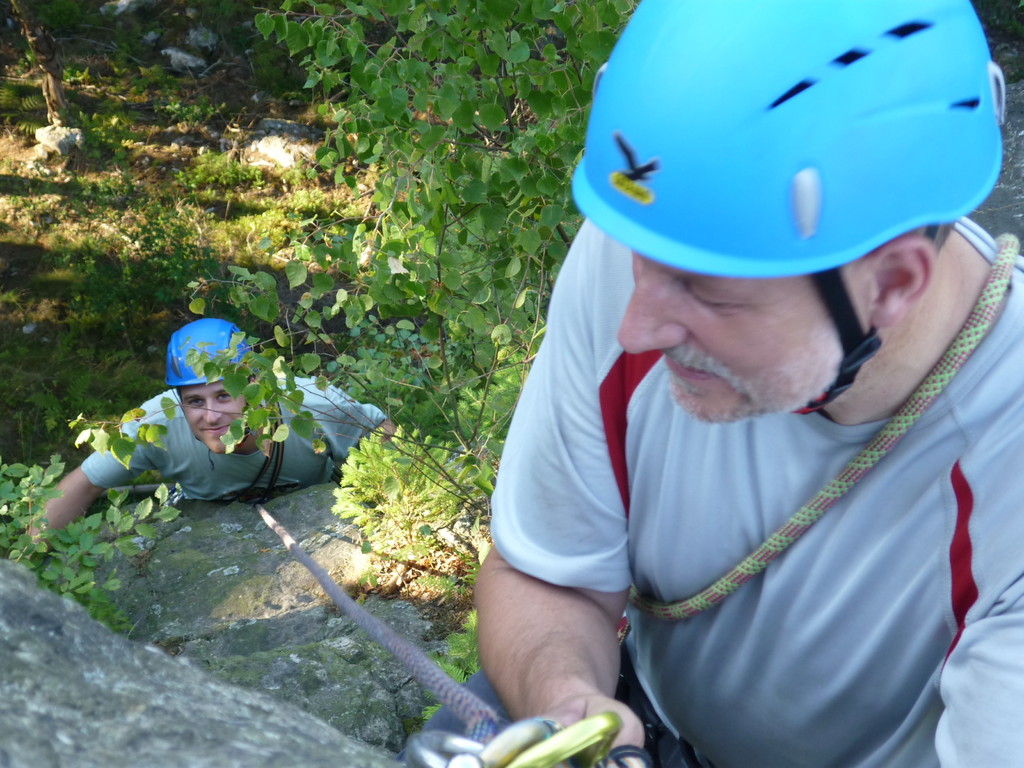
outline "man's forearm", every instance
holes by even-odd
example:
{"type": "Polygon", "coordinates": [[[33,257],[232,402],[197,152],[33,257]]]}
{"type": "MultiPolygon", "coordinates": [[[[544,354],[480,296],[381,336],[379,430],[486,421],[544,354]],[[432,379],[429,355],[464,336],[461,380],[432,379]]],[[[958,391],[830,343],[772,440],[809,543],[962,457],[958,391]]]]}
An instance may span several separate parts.
{"type": "Polygon", "coordinates": [[[83,513],[106,489],[93,485],[80,467],[72,471],[59,482],[57,489],[62,491],[62,496],[50,500],[46,507],[46,518],[48,527],[55,529],[63,528],[83,513]]]}
{"type": "MultiPolygon", "coordinates": [[[[615,629],[626,603],[626,592],[608,593],[558,587],[523,574],[508,564],[497,550],[492,550],[482,567],[476,585],[481,660],[491,682],[513,718],[543,715],[569,722],[613,708],[628,717],[628,711],[612,700],[617,681],[620,656],[615,629]]],[[[624,741],[643,743],[639,723],[629,723],[624,730],[624,741]]]]}

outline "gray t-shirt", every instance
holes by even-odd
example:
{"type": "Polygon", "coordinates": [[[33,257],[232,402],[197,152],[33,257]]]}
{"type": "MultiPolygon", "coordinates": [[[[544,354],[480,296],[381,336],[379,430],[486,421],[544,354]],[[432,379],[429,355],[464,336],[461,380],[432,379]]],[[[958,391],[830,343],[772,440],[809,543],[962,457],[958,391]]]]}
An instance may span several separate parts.
{"type": "MultiPolygon", "coordinates": [[[[127,469],[110,454],[93,453],[82,465],[82,470],[94,485],[107,488],[127,483],[146,470],[157,469],[164,479],[178,481],[188,498],[211,500],[249,489],[267,459],[260,451],[247,455],[213,453],[193,435],[178,405],[168,408],[163,407],[164,400],[178,401],[176,390],[168,390],[141,405],[147,416],[123,426],[124,433],[133,437],[141,423],[166,425],[165,448],[138,444],[127,469]]],[[[356,402],[339,389],[332,387],[320,392],[312,378],[296,378],[296,385],[304,394],[302,410],[310,413],[316,423],[313,437],[325,441],[328,450],[319,454],[314,451],[311,439],[303,438],[293,429],[283,444],[283,460],[276,487],[306,486],[328,481],[335,466],[340,465],[363,435],[384,421],[386,415],[376,406],[356,402]]],[[[273,467],[268,467],[256,487],[263,487],[268,481],[273,467]]],[[[283,414],[284,423],[290,424],[294,416],[285,410],[283,414]]]]}

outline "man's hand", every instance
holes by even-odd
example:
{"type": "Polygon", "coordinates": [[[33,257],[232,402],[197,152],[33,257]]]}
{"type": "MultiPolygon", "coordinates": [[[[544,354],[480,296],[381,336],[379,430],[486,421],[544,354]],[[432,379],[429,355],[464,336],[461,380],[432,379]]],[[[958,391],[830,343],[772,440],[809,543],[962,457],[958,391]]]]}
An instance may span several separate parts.
{"type": "Polygon", "coordinates": [[[587,696],[577,696],[557,703],[541,717],[552,720],[563,726],[567,726],[592,716],[606,712],[613,712],[619,716],[622,721],[622,727],[611,746],[632,745],[643,748],[645,739],[643,724],[633,711],[623,703],[600,694],[587,696]]]}
{"type": "Polygon", "coordinates": [[[639,719],[623,704],[612,699],[618,678],[620,654],[616,628],[626,606],[626,591],[607,593],[581,588],[560,587],[521,573],[505,560],[497,548],[492,548],[479,572],[476,587],[480,656],[487,675],[510,715],[515,719],[537,716],[549,718],[565,726],[596,714],[611,711],[619,715],[624,725],[614,744],[643,746],[644,730],[639,719]]]}
{"type": "Polygon", "coordinates": [[[396,432],[396,426],[390,419],[386,419],[375,428],[377,432],[381,437],[381,442],[390,443],[396,432]]]}

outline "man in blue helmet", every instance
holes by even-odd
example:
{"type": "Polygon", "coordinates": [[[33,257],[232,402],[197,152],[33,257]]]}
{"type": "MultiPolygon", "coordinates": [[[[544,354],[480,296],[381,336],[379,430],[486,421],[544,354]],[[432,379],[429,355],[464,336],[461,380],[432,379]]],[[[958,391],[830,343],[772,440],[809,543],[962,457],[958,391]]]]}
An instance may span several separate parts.
{"type": "MultiPolygon", "coordinates": [[[[296,377],[296,385],[303,394],[302,410],[310,412],[317,425],[311,438],[304,438],[292,429],[285,441],[272,443],[265,453],[255,432],[248,432],[229,454],[223,439],[247,406],[243,396],[231,396],[221,380],[210,382],[189,364],[189,354],[229,355],[232,362],[240,362],[249,349],[239,328],[226,320],[205,318],[189,323],[173,334],[167,349],[166,383],[173,387],[140,406],[147,415],[124,426],[125,432],[133,437],[141,423],[165,425],[164,447],[142,443],[135,447],[128,469],[110,454],[92,454],[57,485],[64,494],[48,503],[46,515],[49,527],[61,528],[83,513],[106,489],[125,484],[146,470],[158,470],[165,480],[177,482],[187,498],[228,500],[325,482],[347,457],[349,450],[367,433],[378,429],[385,437],[393,433],[393,427],[381,410],[371,404],[360,404],[335,387],[319,390],[312,379],[296,377]],[[328,449],[317,454],[311,441],[321,439],[328,449]]],[[[285,424],[295,416],[283,410],[285,424]]]]}
{"type": "Polygon", "coordinates": [[[574,197],[587,218],[557,279],[545,338],[511,423],[493,502],[493,547],[476,582],[483,669],[511,717],[543,716],[565,724],[611,709],[623,717],[619,743],[643,744],[642,721],[614,695],[621,665],[616,627],[625,610],[633,628],[625,644],[642,686],[680,745],[674,764],[752,768],[807,766],[1018,766],[1024,754],[1024,497],[1024,396],[1024,279],[1016,265],[1016,238],[994,240],[963,217],[985,199],[1000,172],[1002,81],[968,0],[788,0],[784,2],[641,0],[597,85],[583,160],[574,177],[574,197]]]}

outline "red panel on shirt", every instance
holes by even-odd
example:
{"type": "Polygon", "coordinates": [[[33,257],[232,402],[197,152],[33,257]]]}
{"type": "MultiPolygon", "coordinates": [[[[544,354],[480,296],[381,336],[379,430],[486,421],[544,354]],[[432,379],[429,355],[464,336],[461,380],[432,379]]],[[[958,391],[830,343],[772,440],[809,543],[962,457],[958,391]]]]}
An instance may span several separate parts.
{"type": "Polygon", "coordinates": [[[661,351],[655,350],[638,354],[622,353],[613,365],[599,388],[599,397],[610,459],[627,517],[629,513],[629,482],[625,448],[628,404],[637,386],[662,356],[661,351]]]}
{"type": "Polygon", "coordinates": [[[951,480],[957,504],[957,512],[956,525],[950,547],[950,560],[952,580],[952,606],[954,617],[957,623],[957,632],[947,653],[947,658],[957,644],[964,629],[967,613],[978,597],[978,589],[973,577],[972,566],[972,544],[970,536],[969,525],[974,503],[973,493],[958,461],[951,471],[951,480]]]}

